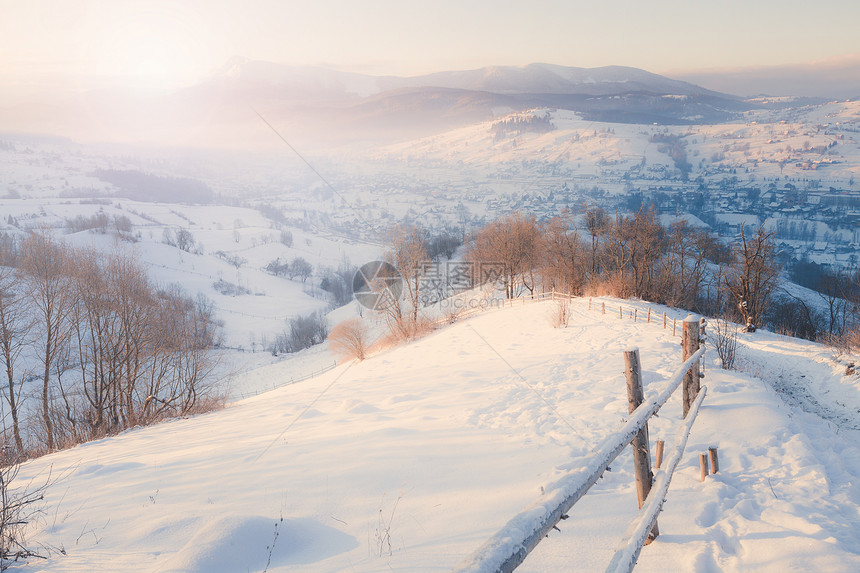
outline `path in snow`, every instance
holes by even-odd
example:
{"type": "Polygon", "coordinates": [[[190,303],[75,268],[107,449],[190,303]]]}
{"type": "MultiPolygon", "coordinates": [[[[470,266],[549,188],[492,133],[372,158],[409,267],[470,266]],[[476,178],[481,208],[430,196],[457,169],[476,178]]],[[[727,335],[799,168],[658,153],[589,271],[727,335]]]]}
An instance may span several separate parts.
{"type": "Polygon", "coordinates": [[[834,357],[831,349],[820,345],[763,331],[752,333],[740,333],[738,338],[738,369],[751,374],[769,384],[788,405],[831,422],[840,429],[854,435],[854,439],[860,443],[860,373],[846,378],[845,366],[834,357]]]}

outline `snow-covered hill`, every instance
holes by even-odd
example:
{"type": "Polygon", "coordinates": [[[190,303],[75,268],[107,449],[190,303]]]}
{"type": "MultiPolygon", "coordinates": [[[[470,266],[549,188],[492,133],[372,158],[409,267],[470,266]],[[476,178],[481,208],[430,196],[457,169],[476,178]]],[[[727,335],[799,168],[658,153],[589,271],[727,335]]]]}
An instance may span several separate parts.
{"type": "MultiPolygon", "coordinates": [[[[26,463],[16,484],[37,483],[52,475],[43,515],[30,537],[52,551],[49,561],[33,561],[26,570],[80,572],[97,570],[178,572],[293,571],[430,571],[451,569],[582,458],[627,416],[622,350],[640,348],[647,396],[680,364],[679,338],[672,336],[671,318],[684,316],[669,309],[670,326],[618,318],[617,311],[603,315],[582,298],[574,302],[571,324],[562,330],[549,326],[554,303],[535,303],[482,313],[407,345],[380,352],[362,363],[344,364],[320,377],[270,391],[213,413],[129,432],[26,463]]],[[[741,337],[744,372],[719,371],[713,351],[706,356],[708,393],[660,518],[661,537],[643,551],[637,571],[854,571],[860,569],[860,468],[859,433],[860,381],[822,347],[761,332],[741,337]],[[848,419],[827,420],[785,403],[767,380],[778,368],[815,379],[814,392],[823,409],[836,402],[850,405],[848,419]],[[721,471],[701,484],[698,477],[698,453],[711,445],[719,446],[721,471]]],[[[564,522],[521,567],[522,571],[592,571],[604,568],[637,505],[628,450],[564,522]]],[[[651,425],[652,440],[669,436],[680,414],[680,396],[674,396],[651,425]]],[[[285,363],[247,374],[242,383],[258,387],[288,378],[289,365],[285,363]]]]}

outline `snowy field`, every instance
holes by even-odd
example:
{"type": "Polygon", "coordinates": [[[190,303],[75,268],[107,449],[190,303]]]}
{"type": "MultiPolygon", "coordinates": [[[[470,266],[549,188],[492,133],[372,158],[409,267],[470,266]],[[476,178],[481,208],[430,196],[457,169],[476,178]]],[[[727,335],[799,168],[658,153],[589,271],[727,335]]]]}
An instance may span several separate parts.
{"type": "MultiPolygon", "coordinates": [[[[263,350],[288,326],[287,319],[329,309],[329,296],[317,287],[325,273],[347,262],[357,265],[380,258],[383,249],[378,245],[347,240],[324,232],[313,232],[291,227],[283,228],[293,239],[289,246],[279,241],[279,230],[256,209],[232,207],[227,205],[209,206],[150,203],[121,200],[106,206],[74,203],[67,200],[47,198],[41,201],[0,199],[0,213],[18,218],[26,229],[52,228],[57,240],[79,248],[128,254],[145,265],[153,282],[158,285],[180,284],[192,297],[200,293],[212,300],[218,319],[224,322],[224,346],[250,352],[263,350]],[[62,231],[64,218],[95,215],[98,211],[110,217],[129,216],[137,236],[136,242],[119,241],[110,233],[104,234],[88,231],[67,234],[62,231]],[[300,257],[311,264],[314,274],[305,281],[269,274],[264,268],[273,261],[289,262],[300,257]],[[187,229],[194,238],[194,247],[187,252],[164,243],[163,234],[181,228],[187,229]],[[240,294],[225,294],[214,287],[219,280],[244,290],[240,294]],[[229,258],[237,259],[238,264],[229,264],[229,258]]],[[[0,224],[0,231],[21,235],[21,230],[0,224]]]]}
{"type": "MultiPolygon", "coordinates": [[[[128,571],[232,573],[239,571],[448,571],[467,557],[623,423],[627,411],[622,350],[640,348],[647,398],[681,364],[679,336],[672,337],[671,320],[683,314],[670,311],[668,330],[660,322],[644,323],[645,304],[638,303],[640,322],[617,318],[618,301],[608,299],[606,316],[579,299],[568,328],[554,329],[549,325],[554,303],[535,303],[482,313],[407,345],[379,352],[362,363],[343,364],[320,376],[236,402],[225,410],[128,432],[26,463],[16,484],[55,482],[47,492],[43,514],[29,537],[51,554],[48,561],[32,560],[24,570],[52,572],[128,571]]],[[[860,383],[830,351],[817,345],[760,332],[740,335],[741,372],[719,371],[714,351],[706,354],[706,397],[659,520],[661,536],[643,551],[636,571],[860,571],[860,383]],[[698,454],[712,444],[720,447],[720,473],[699,482],[698,454]],[[792,391],[788,404],[773,390],[780,382],[792,391]]],[[[603,570],[637,508],[629,447],[597,484],[518,570],[527,572],[603,570]]],[[[244,374],[235,384],[257,390],[290,379],[289,360],[244,374]]],[[[671,440],[681,411],[679,392],[652,421],[650,438],[671,440]]],[[[319,350],[310,360],[328,364],[333,357],[319,350]]]]}

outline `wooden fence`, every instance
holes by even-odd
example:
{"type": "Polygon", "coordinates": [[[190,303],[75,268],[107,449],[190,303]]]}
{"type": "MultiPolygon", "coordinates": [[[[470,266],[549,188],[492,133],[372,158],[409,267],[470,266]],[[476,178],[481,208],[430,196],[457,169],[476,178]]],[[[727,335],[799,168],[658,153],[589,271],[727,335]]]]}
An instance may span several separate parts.
{"type": "Polygon", "coordinates": [[[256,396],[262,393],[271,391],[284,386],[290,385],[310,379],[321,375],[332,370],[338,366],[337,361],[333,363],[309,373],[298,377],[287,380],[281,380],[276,383],[274,382],[269,386],[246,392],[238,392],[232,399],[245,399],[252,396],[256,396]]]}
{"type": "MultiPolygon", "coordinates": [[[[588,310],[600,310],[603,315],[616,313],[619,319],[629,319],[635,322],[645,322],[650,324],[661,325],[664,331],[671,327],[673,336],[678,336],[682,334],[678,327],[679,321],[677,317],[669,317],[666,311],[660,313],[654,312],[650,304],[646,309],[642,309],[642,317],[638,307],[620,302],[616,305],[602,301],[594,301],[592,297],[587,299],[588,310]]],[[[489,300],[484,307],[470,309],[456,314],[454,319],[461,319],[490,309],[503,308],[525,305],[532,302],[564,300],[573,301],[586,299],[561,292],[552,290],[544,292],[527,295],[511,299],[500,299],[494,302],[489,300]]],[[[437,323],[442,324],[451,320],[439,319],[437,323]]]]}
{"type": "MultiPolygon", "coordinates": [[[[583,459],[581,465],[558,481],[554,487],[512,519],[472,555],[453,570],[460,573],[512,572],[562,519],[566,519],[572,506],[586,494],[629,443],[634,442],[636,479],[638,485],[640,512],[625,534],[621,545],[612,558],[606,571],[616,573],[632,571],[643,545],[658,534],[657,516],[662,507],[672,476],[684,452],[688,436],[707,390],[699,385],[699,362],[706,349],[700,345],[700,321],[691,315],[683,321],[683,363],[655,397],[645,400],[642,395],[638,348],[625,352],[630,414],[624,426],[617,432],[605,438],[592,453],[583,459]],[[683,415],[668,462],[654,476],[651,471],[647,429],[647,422],[665,403],[683,382],[684,388],[683,415]]],[[[572,298],[552,291],[529,297],[538,300],[572,298]]]]}

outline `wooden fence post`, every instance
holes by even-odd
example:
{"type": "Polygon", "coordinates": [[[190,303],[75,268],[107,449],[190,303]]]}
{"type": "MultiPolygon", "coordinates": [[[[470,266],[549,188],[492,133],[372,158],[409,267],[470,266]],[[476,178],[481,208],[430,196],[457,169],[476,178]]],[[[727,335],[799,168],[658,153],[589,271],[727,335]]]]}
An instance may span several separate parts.
{"type": "MultiPolygon", "coordinates": [[[[641,509],[652,487],[653,475],[651,468],[648,429],[647,423],[638,433],[631,443],[633,451],[636,488],[639,507],[641,509]]],[[[627,384],[628,404],[628,412],[632,413],[644,400],[641,366],[638,349],[624,351],[625,371],[627,384]]],[[[656,520],[648,538],[647,544],[660,534],[656,520]]]]}
{"type": "Polygon", "coordinates": [[[704,482],[708,474],[708,454],[704,453],[700,453],[700,481],[704,482]]]}
{"type": "Polygon", "coordinates": [[[619,306],[619,319],[623,319],[623,310],[621,306],[619,306]]]}
{"type": "Polygon", "coordinates": [[[604,315],[606,314],[605,303],[606,302],[602,302],[602,314],[604,315]]]}
{"type": "Polygon", "coordinates": [[[672,336],[674,337],[676,334],[676,325],[677,319],[675,318],[673,318],[673,331],[672,336]]]}
{"type": "Polygon", "coordinates": [[[664,449],[664,440],[656,440],[656,458],[655,465],[656,469],[660,469],[662,464],[664,449]]]}
{"type": "Polygon", "coordinates": [[[651,322],[651,307],[648,308],[647,323],[649,323],[651,322]]]}
{"type": "Polygon", "coordinates": [[[663,317],[663,328],[666,329],[667,327],[667,315],[665,311],[664,310],[663,317]]]}
{"type": "MultiPolygon", "coordinates": [[[[683,321],[683,335],[682,339],[683,359],[685,361],[698,351],[700,342],[699,331],[699,319],[691,314],[683,321]]],[[[684,376],[683,383],[683,416],[686,418],[690,407],[698,394],[700,386],[699,371],[699,363],[697,361],[684,376]]]]}
{"type": "Polygon", "coordinates": [[[634,314],[633,316],[634,322],[637,322],[638,316],[638,309],[636,309],[634,310],[634,314]]]}
{"type": "Polygon", "coordinates": [[[709,453],[711,469],[711,473],[715,474],[718,473],[719,469],[718,454],[717,447],[709,447],[709,453]]]}
{"type": "Polygon", "coordinates": [[[592,299],[590,298],[589,297],[588,310],[591,311],[592,303],[592,299]]]}

